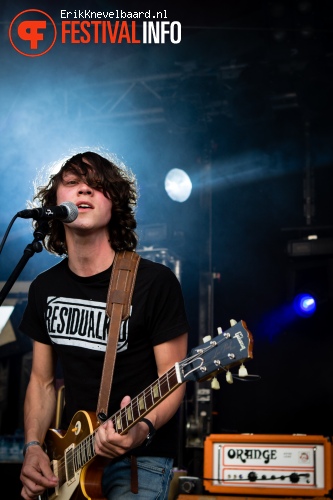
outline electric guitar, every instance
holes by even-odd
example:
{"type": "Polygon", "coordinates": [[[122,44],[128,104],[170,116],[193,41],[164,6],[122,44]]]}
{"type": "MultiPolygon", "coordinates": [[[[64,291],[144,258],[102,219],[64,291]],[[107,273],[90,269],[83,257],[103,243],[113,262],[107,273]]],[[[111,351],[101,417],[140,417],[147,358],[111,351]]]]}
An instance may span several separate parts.
{"type": "MultiPolygon", "coordinates": [[[[227,373],[231,374],[229,369],[236,365],[242,365],[244,361],[252,357],[253,339],[244,321],[237,322],[231,321],[232,326],[215,337],[206,341],[201,345],[191,350],[187,358],[177,363],[142,392],[131,400],[129,404],[110,417],[116,431],[120,434],[124,434],[155,407],[186,381],[201,381],[210,379],[223,370],[227,373]]],[[[66,433],[50,428],[45,439],[45,448],[50,459],[54,474],[58,477],[59,481],[57,488],[46,490],[40,498],[44,500],[105,500],[101,488],[101,478],[105,465],[111,461],[95,454],[94,447],[94,439],[99,423],[95,414],[91,412],[78,411],[74,416],[66,433]]]]}

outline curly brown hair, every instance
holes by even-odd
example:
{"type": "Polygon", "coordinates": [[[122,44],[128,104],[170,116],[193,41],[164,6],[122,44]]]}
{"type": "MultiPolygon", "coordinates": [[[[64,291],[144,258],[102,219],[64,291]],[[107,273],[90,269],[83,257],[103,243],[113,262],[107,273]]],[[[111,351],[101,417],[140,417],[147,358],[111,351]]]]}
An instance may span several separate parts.
{"type": "MultiPolygon", "coordinates": [[[[83,178],[88,185],[103,192],[104,196],[112,200],[112,216],[108,225],[111,246],[115,250],[135,250],[138,240],[135,231],[136,226],[135,211],[137,200],[136,178],[127,168],[118,166],[112,161],[94,152],[87,151],[73,156],[64,163],[56,174],[50,176],[47,185],[38,187],[33,199],[43,206],[55,206],[57,202],[57,189],[62,180],[64,173],[71,172],[83,178]]],[[[67,254],[64,225],[60,220],[49,220],[50,232],[44,239],[43,245],[49,252],[60,256],[67,254]]]]}

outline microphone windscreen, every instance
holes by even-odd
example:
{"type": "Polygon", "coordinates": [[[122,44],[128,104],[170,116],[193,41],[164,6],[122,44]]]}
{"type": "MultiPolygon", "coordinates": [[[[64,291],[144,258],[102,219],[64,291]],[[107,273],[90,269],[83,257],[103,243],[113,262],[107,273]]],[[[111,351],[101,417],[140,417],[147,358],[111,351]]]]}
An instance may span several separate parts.
{"type": "Polygon", "coordinates": [[[79,211],[78,213],[78,208],[74,203],[70,202],[64,202],[60,204],[66,206],[68,213],[67,217],[64,219],[62,219],[63,222],[67,222],[69,223],[74,221],[78,217],[79,211]]]}

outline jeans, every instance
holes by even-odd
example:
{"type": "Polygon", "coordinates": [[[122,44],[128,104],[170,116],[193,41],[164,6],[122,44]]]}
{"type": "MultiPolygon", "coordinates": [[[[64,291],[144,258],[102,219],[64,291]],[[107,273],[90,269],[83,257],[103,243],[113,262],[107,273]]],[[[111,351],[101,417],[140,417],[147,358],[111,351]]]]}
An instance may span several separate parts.
{"type": "Polygon", "coordinates": [[[137,457],[138,481],[138,493],[131,493],[131,461],[129,456],[111,463],[105,469],[103,473],[102,484],[104,494],[108,500],[131,500],[167,500],[170,484],[173,474],[173,459],[160,457],[147,457],[137,457]]]}

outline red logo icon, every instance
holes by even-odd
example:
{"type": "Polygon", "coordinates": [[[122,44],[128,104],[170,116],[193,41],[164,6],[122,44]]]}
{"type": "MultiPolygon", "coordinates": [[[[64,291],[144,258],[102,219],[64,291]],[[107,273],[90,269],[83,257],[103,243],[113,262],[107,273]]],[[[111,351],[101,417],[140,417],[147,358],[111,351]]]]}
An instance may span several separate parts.
{"type": "Polygon", "coordinates": [[[30,57],[37,57],[45,54],[52,48],[56,40],[57,33],[56,26],[52,18],[46,13],[40,10],[32,9],[31,9],[20,12],[12,21],[9,28],[9,38],[12,45],[16,51],[25,56],[30,57]]]}

